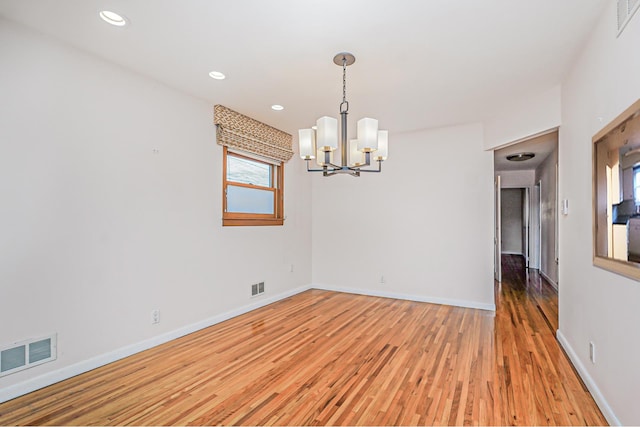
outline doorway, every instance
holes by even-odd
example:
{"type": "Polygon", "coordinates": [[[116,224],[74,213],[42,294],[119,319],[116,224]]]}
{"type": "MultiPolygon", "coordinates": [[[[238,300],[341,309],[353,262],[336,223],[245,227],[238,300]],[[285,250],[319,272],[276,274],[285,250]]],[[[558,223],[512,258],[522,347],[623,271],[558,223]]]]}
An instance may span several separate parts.
{"type": "Polygon", "coordinates": [[[522,257],[522,265],[526,272],[533,268],[557,290],[558,282],[557,237],[557,187],[558,131],[556,129],[528,139],[511,144],[494,151],[494,173],[496,177],[496,195],[495,214],[495,238],[496,252],[494,268],[496,280],[500,282],[504,256],[512,256],[522,257]]]}
{"type": "Polygon", "coordinates": [[[523,257],[522,265],[525,269],[530,267],[530,259],[529,255],[531,239],[530,238],[530,190],[528,187],[512,188],[503,188],[501,190],[501,222],[502,226],[501,233],[501,253],[505,255],[511,255],[523,257]]]}

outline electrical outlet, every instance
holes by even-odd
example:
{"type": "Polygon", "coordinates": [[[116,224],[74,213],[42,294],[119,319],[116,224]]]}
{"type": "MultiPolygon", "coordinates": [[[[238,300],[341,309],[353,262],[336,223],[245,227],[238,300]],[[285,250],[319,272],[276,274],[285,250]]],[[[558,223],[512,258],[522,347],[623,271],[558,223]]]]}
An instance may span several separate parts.
{"type": "Polygon", "coordinates": [[[589,358],[592,363],[595,364],[596,362],[595,344],[591,341],[589,343],[589,358]]]}
{"type": "Polygon", "coordinates": [[[160,310],[158,309],[153,309],[151,313],[151,323],[154,324],[158,324],[160,321],[160,310]]]}
{"type": "Polygon", "coordinates": [[[290,267],[290,272],[294,272],[294,264],[291,264],[290,267]]]}
{"type": "Polygon", "coordinates": [[[380,279],[380,284],[385,284],[386,282],[386,280],[383,274],[382,276],[381,274],[380,279]]]}

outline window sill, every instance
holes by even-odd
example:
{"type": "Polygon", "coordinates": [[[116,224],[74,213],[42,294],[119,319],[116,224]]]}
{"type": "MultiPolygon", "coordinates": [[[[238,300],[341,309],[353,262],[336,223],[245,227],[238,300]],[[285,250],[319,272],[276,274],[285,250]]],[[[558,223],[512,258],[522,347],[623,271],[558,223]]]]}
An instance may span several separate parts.
{"type": "Polygon", "coordinates": [[[223,226],[281,226],[285,223],[283,219],[252,219],[242,218],[244,219],[236,218],[223,218],[223,226]]]}

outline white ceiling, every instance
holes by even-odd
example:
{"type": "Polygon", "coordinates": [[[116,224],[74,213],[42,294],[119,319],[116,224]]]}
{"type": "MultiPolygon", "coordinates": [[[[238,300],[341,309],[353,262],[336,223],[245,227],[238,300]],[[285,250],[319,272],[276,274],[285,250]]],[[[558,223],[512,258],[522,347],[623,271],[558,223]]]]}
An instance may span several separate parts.
{"type": "Polygon", "coordinates": [[[481,120],[518,98],[538,93],[561,82],[607,0],[239,0],[0,0],[0,15],[33,28],[213,104],[219,103],[291,133],[313,124],[320,115],[337,116],[342,94],[342,70],[331,61],[336,52],[349,51],[356,55],[356,63],[347,72],[347,98],[350,103],[350,128],[361,116],[379,118],[381,128],[390,130],[390,143],[394,133],[481,120]],[[106,9],[125,15],[132,23],[124,28],[112,27],[98,19],[98,11],[106,9]],[[219,82],[207,76],[212,69],[224,72],[228,79],[219,82]],[[286,110],[277,113],[269,108],[273,103],[283,104],[286,110]]]}
{"type": "Polygon", "coordinates": [[[529,139],[498,150],[494,150],[494,170],[497,172],[503,171],[526,170],[534,170],[558,147],[558,130],[533,137],[529,139]],[[523,161],[510,161],[506,159],[507,156],[518,153],[534,153],[535,157],[529,160],[523,161]]]}

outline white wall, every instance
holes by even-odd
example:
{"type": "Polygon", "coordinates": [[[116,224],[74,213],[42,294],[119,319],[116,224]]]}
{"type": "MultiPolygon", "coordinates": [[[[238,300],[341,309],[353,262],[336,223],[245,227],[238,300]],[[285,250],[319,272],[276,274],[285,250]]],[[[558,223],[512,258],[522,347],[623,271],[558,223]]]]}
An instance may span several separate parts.
{"type": "Polygon", "coordinates": [[[484,151],[482,141],[482,126],[473,124],[395,135],[390,144],[390,158],[383,165],[383,174],[370,174],[357,178],[342,176],[327,178],[315,176],[312,183],[313,205],[313,286],[391,296],[404,296],[415,299],[487,308],[494,308],[492,262],[493,240],[493,153],[484,151]],[[382,275],[386,283],[379,283],[382,275]]]}
{"type": "Polygon", "coordinates": [[[559,287],[558,278],[558,264],[556,261],[556,233],[557,212],[556,199],[557,187],[556,166],[558,159],[558,153],[557,149],[551,153],[536,170],[535,182],[541,182],[541,200],[540,204],[541,210],[540,215],[541,221],[540,225],[541,229],[540,256],[540,271],[555,287],[559,287]]]}
{"type": "Polygon", "coordinates": [[[494,117],[484,122],[484,145],[486,149],[492,149],[525,139],[551,129],[557,128],[561,122],[561,90],[559,85],[523,99],[514,100],[510,106],[494,117]]]}
{"type": "Polygon", "coordinates": [[[620,37],[616,39],[616,4],[611,1],[563,85],[562,94],[562,122],[559,145],[560,199],[569,199],[569,216],[560,218],[560,250],[559,337],[567,348],[575,363],[612,422],[634,425],[640,425],[640,406],[638,402],[640,336],[640,283],[592,266],[592,136],[640,97],[640,15],[636,14],[620,37]],[[596,344],[596,363],[590,363],[588,353],[589,340],[596,344]]]}
{"type": "Polygon", "coordinates": [[[501,175],[501,188],[530,188],[535,185],[535,170],[531,170],[513,171],[496,171],[494,175],[501,175]]]}
{"type": "Polygon", "coordinates": [[[53,371],[74,372],[73,366],[170,333],[220,316],[308,286],[311,281],[310,181],[301,162],[291,161],[286,166],[285,200],[286,222],[283,227],[221,227],[221,147],[216,144],[212,114],[213,105],[191,98],[160,84],[4,21],[0,21],[0,93],[1,197],[0,218],[0,345],[52,333],[58,333],[58,361],[0,378],[0,401],[17,389],[11,387],[53,371]],[[250,299],[250,283],[265,280],[267,292],[263,298],[250,299]],[[151,309],[161,309],[161,324],[150,325],[151,309]]]}

